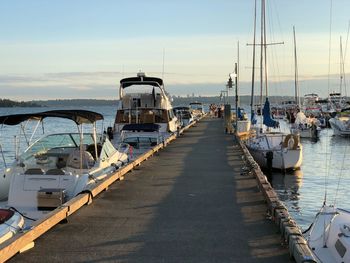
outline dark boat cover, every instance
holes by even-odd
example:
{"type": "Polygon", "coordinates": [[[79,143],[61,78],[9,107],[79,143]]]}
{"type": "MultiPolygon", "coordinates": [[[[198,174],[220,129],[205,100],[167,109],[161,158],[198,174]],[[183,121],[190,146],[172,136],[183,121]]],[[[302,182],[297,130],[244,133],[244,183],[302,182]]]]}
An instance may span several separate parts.
{"type": "Polygon", "coordinates": [[[270,104],[268,100],[268,98],[267,97],[263,108],[263,124],[268,127],[278,128],[279,126],[279,122],[276,121],[271,118],[270,109],[270,104]]]}
{"type": "Polygon", "coordinates": [[[132,77],[126,78],[120,80],[121,87],[124,88],[134,85],[145,85],[158,86],[162,86],[163,84],[163,80],[159,78],[153,77],[140,76],[136,77],[132,77]]]}
{"type": "Polygon", "coordinates": [[[103,115],[95,112],[84,110],[51,110],[53,111],[48,111],[36,113],[22,114],[16,114],[12,115],[0,116],[0,124],[12,125],[16,125],[22,123],[22,122],[30,119],[37,120],[41,120],[48,117],[55,117],[69,119],[73,121],[78,125],[88,123],[93,123],[99,120],[103,120],[103,115]]]}
{"type": "Polygon", "coordinates": [[[158,132],[160,128],[160,125],[151,123],[148,124],[146,123],[144,124],[127,124],[123,126],[122,131],[136,131],[153,132],[158,132]]]}

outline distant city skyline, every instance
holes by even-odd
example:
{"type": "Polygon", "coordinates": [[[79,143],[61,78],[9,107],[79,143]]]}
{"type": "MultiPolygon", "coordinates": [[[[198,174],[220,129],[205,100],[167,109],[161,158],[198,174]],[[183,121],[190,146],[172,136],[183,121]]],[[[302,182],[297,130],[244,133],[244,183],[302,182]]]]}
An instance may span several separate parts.
{"type": "MultiPolygon", "coordinates": [[[[185,96],[192,93],[203,96],[217,96],[225,87],[229,75],[237,61],[237,44],[239,40],[240,56],[240,93],[246,95],[250,93],[252,56],[252,47],[245,45],[253,41],[253,26],[254,0],[220,0],[216,1],[182,0],[165,1],[155,0],[144,1],[82,0],[69,1],[21,0],[5,0],[0,3],[1,12],[0,21],[0,85],[1,97],[18,100],[78,98],[117,99],[120,78],[134,75],[141,70],[152,76],[164,77],[167,90],[173,95],[185,96]]],[[[350,2],[345,0],[302,1],[274,0],[267,0],[268,42],[284,42],[284,45],[272,46],[268,47],[269,94],[274,95],[294,95],[294,67],[292,25],[296,27],[299,74],[300,94],[314,92],[326,97],[329,91],[340,91],[340,50],[339,37],[343,38],[343,51],[345,58],[345,72],[347,72],[347,36],[349,21],[350,2]],[[330,61],[329,58],[330,28],[330,12],[332,5],[332,12],[330,61]]],[[[259,75],[257,71],[256,78],[257,94],[259,75]]],[[[349,96],[350,92],[346,93],[343,85],[343,94],[349,96]]],[[[260,38],[258,25],[256,38],[260,38]]],[[[260,1],[258,1],[258,16],[260,11],[260,1]]]]}

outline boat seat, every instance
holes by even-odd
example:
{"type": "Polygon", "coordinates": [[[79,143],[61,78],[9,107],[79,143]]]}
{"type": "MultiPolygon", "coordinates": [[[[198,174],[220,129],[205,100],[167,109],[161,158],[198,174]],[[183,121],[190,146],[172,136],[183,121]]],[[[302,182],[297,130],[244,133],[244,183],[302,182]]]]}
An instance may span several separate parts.
{"type": "Polygon", "coordinates": [[[55,169],[51,169],[47,170],[45,174],[48,175],[65,175],[65,172],[61,169],[53,168],[55,169]]]}
{"type": "Polygon", "coordinates": [[[33,175],[44,174],[44,173],[43,169],[39,168],[30,168],[28,169],[23,173],[29,175],[33,175]]]}
{"type": "MultiPolygon", "coordinates": [[[[86,147],[86,151],[90,153],[94,159],[96,158],[95,145],[96,144],[91,144],[86,147]]],[[[102,150],[102,145],[98,143],[97,146],[97,157],[98,155],[97,159],[100,155],[102,150]]]]}
{"type": "Polygon", "coordinates": [[[81,153],[79,149],[76,149],[70,154],[67,160],[67,167],[73,168],[76,169],[89,169],[94,165],[95,161],[92,155],[87,151],[83,151],[81,155],[81,153]],[[81,159],[82,156],[82,161],[81,159]],[[82,164],[82,168],[81,166],[82,164]]]}

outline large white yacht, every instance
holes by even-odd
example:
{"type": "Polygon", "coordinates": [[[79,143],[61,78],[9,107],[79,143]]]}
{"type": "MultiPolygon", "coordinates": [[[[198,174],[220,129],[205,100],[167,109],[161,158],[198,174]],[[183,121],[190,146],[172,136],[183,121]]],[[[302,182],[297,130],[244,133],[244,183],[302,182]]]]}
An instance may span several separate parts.
{"type": "Polygon", "coordinates": [[[121,142],[140,141],[140,137],[143,142],[148,140],[151,145],[162,141],[177,131],[179,127],[179,123],[177,118],[174,114],[170,97],[164,89],[163,79],[159,78],[146,76],[144,72],[139,72],[136,77],[131,77],[120,80],[120,85],[119,94],[120,102],[116,114],[113,132],[113,141],[115,144],[121,142]]]}
{"type": "Polygon", "coordinates": [[[321,105],[317,102],[319,101],[319,97],[318,94],[312,93],[310,94],[305,94],[303,99],[303,103],[301,109],[305,114],[307,116],[311,115],[315,116],[319,116],[321,112],[321,105]]]}

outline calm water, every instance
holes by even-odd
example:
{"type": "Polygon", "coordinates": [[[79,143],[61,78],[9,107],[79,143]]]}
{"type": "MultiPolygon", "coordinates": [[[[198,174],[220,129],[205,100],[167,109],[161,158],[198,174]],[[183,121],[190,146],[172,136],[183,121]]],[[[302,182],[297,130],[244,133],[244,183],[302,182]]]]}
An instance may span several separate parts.
{"type": "MultiPolygon", "coordinates": [[[[294,219],[304,228],[308,227],[324,201],[325,185],[326,177],[327,179],[327,202],[330,204],[335,204],[339,207],[350,210],[350,193],[347,189],[350,184],[350,138],[334,137],[331,129],[324,129],[321,133],[319,142],[314,143],[306,139],[302,139],[303,149],[303,164],[301,169],[287,174],[273,173],[273,185],[281,200],[285,203],[294,219]]],[[[14,135],[18,134],[19,126],[4,126],[0,131],[1,135],[0,140],[4,150],[7,163],[12,163],[14,156],[14,135]]],[[[45,132],[64,132],[68,131],[76,132],[76,125],[71,121],[54,118],[44,119],[45,127],[45,132]]],[[[115,107],[109,106],[101,106],[97,107],[78,107],[76,108],[95,111],[104,115],[105,119],[103,122],[99,122],[98,127],[100,130],[104,127],[111,126],[114,121],[115,113],[115,107]]],[[[35,112],[55,109],[53,108],[0,108],[0,115],[35,112]]],[[[43,134],[41,126],[36,133],[39,137],[43,134]]],[[[4,167],[4,162],[0,158],[0,168],[4,167]]],[[[33,127],[29,125],[28,129],[33,127]]]]}

